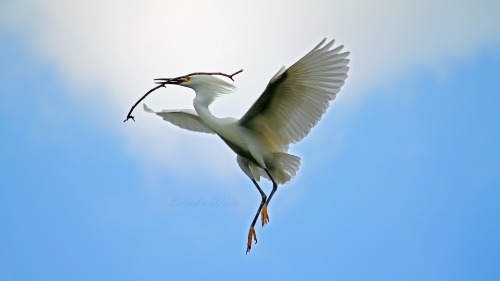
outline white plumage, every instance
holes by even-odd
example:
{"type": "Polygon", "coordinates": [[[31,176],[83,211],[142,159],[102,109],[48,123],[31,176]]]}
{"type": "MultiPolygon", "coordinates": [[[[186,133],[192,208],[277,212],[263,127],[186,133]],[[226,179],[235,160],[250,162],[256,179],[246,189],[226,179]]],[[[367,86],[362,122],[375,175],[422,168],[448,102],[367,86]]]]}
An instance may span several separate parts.
{"type": "Polygon", "coordinates": [[[288,146],[303,139],[317,123],[326,110],[330,101],[334,99],[347,78],[349,52],[342,52],[343,46],[332,48],[334,41],[325,43],[325,39],[298,61],[287,69],[283,67],[270,81],[265,90],[241,119],[229,118],[217,118],[210,113],[209,106],[217,96],[231,92],[233,88],[232,84],[211,75],[193,75],[184,77],[168,84],[177,84],[193,89],[196,93],[193,103],[195,110],[186,109],[155,112],[144,105],[146,112],[153,112],[175,125],[192,131],[216,134],[237,154],[237,162],[242,170],[255,184],[262,196],[262,201],[250,228],[246,252],[250,251],[252,238],[256,240],[254,225],[260,213],[263,225],[268,221],[267,206],[277,188],[278,183],[287,183],[297,172],[300,165],[300,158],[294,155],[288,154],[288,146]],[[273,181],[273,189],[268,198],[257,183],[262,176],[273,181]]]}

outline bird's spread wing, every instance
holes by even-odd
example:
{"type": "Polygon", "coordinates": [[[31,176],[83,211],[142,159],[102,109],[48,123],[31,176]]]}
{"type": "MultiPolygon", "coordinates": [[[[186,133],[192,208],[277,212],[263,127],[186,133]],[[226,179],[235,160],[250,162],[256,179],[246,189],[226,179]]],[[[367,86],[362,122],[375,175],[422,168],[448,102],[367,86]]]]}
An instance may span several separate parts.
{"type": "Polygon", "coordinates": [[[326,38],[320,44],[298,61],[287,69],[283,67],[270,81],[265,90],[240,121],[240,125],[250,128],[262,136],[271,149],[281,150],[287,148],[289,144],[297,142],[304,138],[318,121],[326,110],[330,101],[334,99],[347,77],[348,67],[348,52],[341,53],[343,45],[330,50],[333,45],[333,40],[324,45],[326,38]]]}
{"type": "Polygon", "coordinates": [[[179,110],[165,110],[158,112],[152,110],[144,104],[144,110],[149,113],[154,113],[160,116],[165,120],[181,128],[197,132],[209,133],[214,134],[214,131],[209,128],[199,117],[194,110],[187,109],[179,110]]]}

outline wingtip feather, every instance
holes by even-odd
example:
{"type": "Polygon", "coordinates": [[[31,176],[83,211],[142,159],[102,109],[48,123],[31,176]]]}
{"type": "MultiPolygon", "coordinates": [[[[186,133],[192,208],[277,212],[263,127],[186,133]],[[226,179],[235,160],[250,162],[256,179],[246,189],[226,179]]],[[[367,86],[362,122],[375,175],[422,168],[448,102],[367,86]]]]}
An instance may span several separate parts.
{"type": "Polygon", "coordinates": [[[144,111],[148,112],[149,113],[156,113],[151,109],[144,103],[143,106],[144,111]]]}

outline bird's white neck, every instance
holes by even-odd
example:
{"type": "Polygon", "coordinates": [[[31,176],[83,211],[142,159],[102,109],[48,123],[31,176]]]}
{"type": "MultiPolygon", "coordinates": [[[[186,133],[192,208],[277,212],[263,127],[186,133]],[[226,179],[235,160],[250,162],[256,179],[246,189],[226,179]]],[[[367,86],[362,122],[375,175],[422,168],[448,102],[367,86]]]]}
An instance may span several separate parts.
{"type": "Polygon", "coordinates": [[[219,125],[221,121],[220,118],[213,116],[209,109],[209,107],[214,100],[220,95],[230,93],[234,87],[230,84],[218,78],[208,75],[200,75],[192,78],[196,83],[191,84],[190,87],[196,92],[196,96],[193,102],[196,111],[200,118],[210,127],[215,131],[220,127],[219,125]]]}
{"type": "Polygon", "coordinates": [[[199,116],[207,125],[213,129],[215,123],[216,124],[217,122],[218,117],[216,117],[210,112],[209,107],[211,103],[212,103],[214,99],[210,96],[202,94],[197,94],[193,102],[193,105],[196,111],[199,116]]]}

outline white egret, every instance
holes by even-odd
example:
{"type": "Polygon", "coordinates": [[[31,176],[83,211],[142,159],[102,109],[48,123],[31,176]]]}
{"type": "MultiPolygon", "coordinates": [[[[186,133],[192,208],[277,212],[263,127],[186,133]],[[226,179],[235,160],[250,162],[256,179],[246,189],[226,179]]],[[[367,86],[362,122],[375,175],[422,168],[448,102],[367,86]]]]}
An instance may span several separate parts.
{"type": "Polygon", "coordinates": [[[173,79],[161,78],[157,80],[164,84],[176,84],[193,89],[196,94],[193,103],[195,109],[153,111],[144,104],[144,109],[148,112],[155,113],[178,127],[192,131],[216,134],[237,154],[237,162],[242,171],[249,177],[261,195],[261,202],[248,232],[247,253],[251,250],[252,239],[257,242],[254,226],[260,214],[263,227],[269,220],[267,208],[279,184],[287,183],[297,172],[300,164],[300,158],[287,152],[289,145],[302,140],[319,120],[344,83],[347,77],[349,52],[342,52],[343,46],[331,49],[335,41],[327,42],[325,38],[311,51],[286,70],[284,66],[272,78],[264,91],[241,119],[229,118],[218,118],[211,114],[209,107],[217,96],[231,92],[233,85],[212,75],[195,74],[173,79]],[[268,198],[258,183],[261,177],[269,179],[274,184],[268,198]]]}

